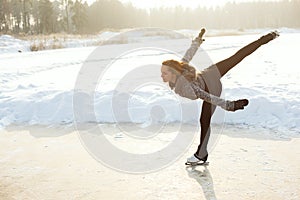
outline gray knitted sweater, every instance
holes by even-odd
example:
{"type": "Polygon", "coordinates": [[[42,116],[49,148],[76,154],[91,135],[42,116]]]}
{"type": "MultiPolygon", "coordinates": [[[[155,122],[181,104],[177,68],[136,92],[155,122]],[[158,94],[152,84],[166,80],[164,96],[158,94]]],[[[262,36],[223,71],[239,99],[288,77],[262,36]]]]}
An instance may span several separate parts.
{"type": "MultiPolygon", "coordinates": [[[[205,101],[214,105],[219,106],[226,110],[231,110],[234,106],[234,102],[230,101],[227,101],[223,99],[213,95],[205,91],[205,83],[203,78],[200,73],[197,73],[196,78],[194,81],[190,82],[182,75],[178,76],[174,87],[175,93],[176,93],[181,96],[184,97],[194,100],[199,98],[205,101]]],[[[183,58],[182,59],[183,62],[189,63],[197,51],[202,42],[202,39],[197,38],[192,41],[192,43],[190,47],[186,52],[183,58]]]]}

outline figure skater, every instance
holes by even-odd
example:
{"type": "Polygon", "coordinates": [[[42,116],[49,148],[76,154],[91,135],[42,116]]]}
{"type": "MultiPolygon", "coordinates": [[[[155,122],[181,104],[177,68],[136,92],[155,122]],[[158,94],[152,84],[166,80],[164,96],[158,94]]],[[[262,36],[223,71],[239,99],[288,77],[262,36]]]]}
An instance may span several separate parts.
{"type": "Polygon", "coordinates": [[[164,82],[168,82],[171,89],[181,96],[193,100],[200,98],[204,101],[202,107],[200,119],[201,131],[200,143],[195,153],[191,157],[187,159],[187,164],[205,163],[208,158],[207,146],[211,131],[210,125],[212,116],[217,106],[219,106],[228,111],[242,110],[249,103],[247,99],[243,99],[234,101],[225,100],[220,97],[222,90],[222,85],[220,80],[226,73],[240,62],[246,57],[251,54],[261,46],[269,42],[279,36],[278,31],[271,32],[261,37],[257,40],[249,44],[242,48],[230,57],[217,63],[212,65],[205,69],[199,72],[192,66],[189,63],[204,40],[202,39],[205,29],[202,29],[200,33],[192,42],[190,47],[185,54],[181,61],[173,60],[167,60],[162,62],[161,72],[161,76],[164,82]]]}

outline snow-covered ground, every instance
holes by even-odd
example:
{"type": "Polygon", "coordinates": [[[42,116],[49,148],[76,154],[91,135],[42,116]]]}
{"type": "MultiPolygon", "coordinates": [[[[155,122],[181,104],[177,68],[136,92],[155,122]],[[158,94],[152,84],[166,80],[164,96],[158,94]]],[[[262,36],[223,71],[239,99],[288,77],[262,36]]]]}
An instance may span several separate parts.
{"type": "MultiPolygon", "coordinates": [[[[61,124],[69,124],[74,122],[74,89],[78,90],[78,79],[84,73],[83,69],[91,65],[102,75],[90,78],[86,83],[93,83],[97,86],[93,94],[93,108],[96,122],[132,122],[141,123],[145,128],[155,122],[197,122],[200,109],[182,114],[182,107],[194,109],[195,101],[188,101],[173,94],[160,79],[160,63],[166,59],[176,59],[183,55],[190,44],[192,36],[198,33],[193,30],[182,30],[177,34],[164,35],[165,32],[142,30],[136,30],[125,33],[106,32],[101,34],[96,41],[104,41],[105,45],[98,46],[90,46],[86,44],[95,44],[95,37],[84,43],[80,40],[67,42],[64,49],[29,52],[30,43],[5,35],[0,36],[0,127],[5,127],[11,124],[42,124],[46,125],[61,124]],[[142,66],[148,66],[149,71],[141,74],[137,69],[142,66]],[[121,92],[123,85],[131,86],[128,94],[121,92]],[[128,115],[123,116],[126,111],[128,115]],[[183,33],[187,38],[182,37],[183,33]],[[22,49],[22,53],[17,52],[22,49]]],[[[214,123],[238,124],[244,126],[263,127],[279,132],[300,136],[300,69],[298,65],[299,59],[300,30],[294,30],[282,28],[280,37],[259,49],[252,55],[247,58],[223,78],[223,98],[230,99],[248,98],[251,102],[244,111],[231,113],[218,109],[214,119],[214,123]]],[[[208,55],[211,60],[200,61],[198,56],[192,62],[200,69],[207,67],[210,62],[216,62],[229,56],[243,46],[269,32],[271,30],[250,30],[240,35],[224,36],[208,30],[208,34],[220,36],[207,37],[197,55],[208,55]]],[[[197,101],[196,106],[200,107],[201,101],[197,101]]]]}

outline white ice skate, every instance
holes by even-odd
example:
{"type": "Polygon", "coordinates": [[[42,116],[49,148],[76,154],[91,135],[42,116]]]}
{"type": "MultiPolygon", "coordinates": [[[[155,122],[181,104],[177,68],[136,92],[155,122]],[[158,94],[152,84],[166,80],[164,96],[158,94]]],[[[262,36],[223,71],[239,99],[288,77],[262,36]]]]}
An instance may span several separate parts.
{"type": "Polygon", "coordinates": [[[199,159],[193,155],[192,156],[188,158],[186,163],[184,164],[193,166],[200,165],[207,165],[209,162],[204,161],[199,159]]]}

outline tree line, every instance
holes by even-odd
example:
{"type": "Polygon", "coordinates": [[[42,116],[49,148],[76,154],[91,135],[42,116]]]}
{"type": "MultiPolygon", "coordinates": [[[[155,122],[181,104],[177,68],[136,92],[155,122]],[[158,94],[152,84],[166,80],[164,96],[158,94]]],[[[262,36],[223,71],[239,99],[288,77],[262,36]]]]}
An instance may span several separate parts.
{"type": "Polygon", "coordinates": [[[300,0],[286,0],[271,2],[266,2],[262,1],[238,3],[230,2],[221,7],[209,8],[204,7],[190,8],[177,7],[167,8],[158,8],[147,10],[143,9],[139,9],[130,4],[123,4],[117,0],[97,0],[90,5],[81,0],[0,0],[0,33],[8,33],[43,34],[58,33],[62,32],[75,34],[80,33],[96,33],[104,29],[116,29],[140,27],[158,27],[172,29],[197,29],[202,26],[215,29],[234,29],[271,28],[285,27],[294,28],[300,28],[300,0]]]}

